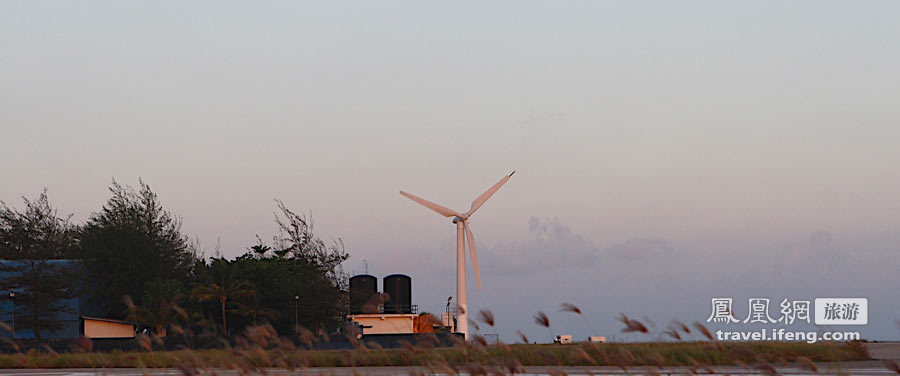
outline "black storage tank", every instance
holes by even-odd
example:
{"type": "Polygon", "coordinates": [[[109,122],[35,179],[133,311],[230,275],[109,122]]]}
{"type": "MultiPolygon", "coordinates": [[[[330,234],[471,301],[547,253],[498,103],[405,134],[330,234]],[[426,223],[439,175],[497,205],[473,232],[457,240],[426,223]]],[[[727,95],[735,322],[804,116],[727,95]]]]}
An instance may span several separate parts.
{"type": "Polygon", "coordinates": [[[411,294],[411,279],[409,276],[400,274],[392,274],[383,279],[383,292],[388,295],[384,305],[384,313],[412,313],[411,294]]]}
{"type": "Polygon", "coordinates": [[[373,313],[377,310],[377,303],[370,301],[377,293],[377,278],[371,275],[363,274],[354,276],[349,279],[350,297],[350,314],[373,313]],[[365,306],[370,303],[369,307],[365,306]]]}

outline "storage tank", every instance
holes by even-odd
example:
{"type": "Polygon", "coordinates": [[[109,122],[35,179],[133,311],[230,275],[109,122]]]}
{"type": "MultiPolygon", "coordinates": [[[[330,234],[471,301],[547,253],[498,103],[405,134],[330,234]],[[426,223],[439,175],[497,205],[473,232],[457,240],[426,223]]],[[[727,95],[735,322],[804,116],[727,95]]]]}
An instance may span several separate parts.
{"type": "Polygon", "coordinates": [[[383,279],[383,292],[388,295],[387,300],[384,304],[384,313],[412,313],[411,294],[411,279],[409,276],[400,274],[392,274],[383,279]]]}
{"type": "Polygon", "coordinates": [[[350,314],[371,313],[375,313],[376,309],[375,305],[366,308],[366,304],[377,294],[377,278],[371,275],[363,274],[354,276],[349,279],[350,297],[350,314]]]}

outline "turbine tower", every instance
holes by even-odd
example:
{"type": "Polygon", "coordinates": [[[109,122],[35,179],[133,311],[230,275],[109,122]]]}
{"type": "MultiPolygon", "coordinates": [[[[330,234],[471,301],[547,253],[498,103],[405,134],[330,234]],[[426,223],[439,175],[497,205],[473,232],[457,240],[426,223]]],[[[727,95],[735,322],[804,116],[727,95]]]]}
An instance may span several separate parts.
{"type": "Polygon", "coordinates": [[[457,232],[457,304],[459,308],[457,316],[457,331],[461,333],[468,339],[467,301],[466,294],[466,272],[465,249],[467,240],[478,288],[481,291],[480,275],[474,236],[470,228],[469,219],[480,207],[512,177],[515,170],[487,190],[473,201],[469,210],[464,213],[460,213],[403,191],[400,194],[432,210],[445,217],[452,217],[452,222],[456,224],[457,232]]]}

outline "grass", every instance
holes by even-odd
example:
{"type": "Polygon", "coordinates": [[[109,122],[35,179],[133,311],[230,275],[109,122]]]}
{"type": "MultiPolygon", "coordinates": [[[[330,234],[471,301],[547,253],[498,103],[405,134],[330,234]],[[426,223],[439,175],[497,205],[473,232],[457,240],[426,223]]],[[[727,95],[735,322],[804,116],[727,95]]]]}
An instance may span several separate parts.
{"type": "Polygon", "coordinates": [[[474,365],[500,367],[512,370],[522,366],[567,366],[586,365],[627,367],[636,366],[690,366],[700,368],[719,365],[846,361],[871,359],[864,344],[859,342],[845,343],[794,343],[772,342],[734,343],[699,342],[668,342],[607,344],[533,345],[520,344],[487,346],[465,345],[448,348],[424,348],[410,347],[403,349],[309,350],[295,349],[290,342],[274,339],[274,345],[265,350],[260,345],[250,344],[242,348],[201,350],[89,353],[57,353],[32,350],[26,353],[0,355],[0,368],[165,368],[196,369],[219,368],[250,370],[267,367],[280,367],[291,369],[319,367],[423,366],[435,369],[455,369],[474,365]]]}
{"type": "MultiPolygon", "coordinates": [[[[435,338],[425,336],[433,340],[399,349],[382,349],[377,345],[354,342],[354,350],[307,350],[296,346],[294,341],[279,336],[270,325],[249,327],[243,335],[233,338],[233,346],[221,349],[162,351],[154,349],[163,344],[164,338],[141,336],[136,340],[145,351],[129,352],[122,351],[94,352],[90,340],[81,340],[75,343],[85,352],[55,353],[48,347],[43,351],[33,350],[11,354],[0,354],[0,369],[5,368],[178,368],[187,376],[209,369],[238,369],[240,374],[266,373],[260,369],[273,367],[295,370],[317,367],[421,366],[437,373],[456,374],[464,371],[470,374],[501,373],[516,373],[524,366],[613,366],[622,368],[641,367],[688,366],[693,372],[710,371],[714,366],[741,365],[768,373],[775,372],[773,365],[792,363],[815,372],[817,362],[855,361],[871,359],[865,344],[861,342],[838,343],[772,342],[717,342],[702,324],[694,322],[693,329],[677,321],[671,323],[664,332],[655,333],[641,322],[622,315],[620,319],[625,326],[622,332],[637,332],[657,337],[664,334],[676,340],[672,342],[544,344],[526,344],[529,340],[520,333],[524,344],[507,344],[487,345],[483,337],[474,334],[471,342],[458,341],[454,347],[434,348],[435,338]],[[688,334],[696,336],[702,335],[705,341],[682,341],[688,334]]],[[[307,344],[327,339],[303,329],[300,339],[307,344]]],[[[539,311],[535,316],[536,324],[550,329],[549,318],[539,311]]],[[[488,311],[481,311],[480,320],[493,327],[495,317],[488,311]]],[[[584,316],[575,305],[564,304],[562,310],[584,316]]],[[[900,365],[891,362],[888,367],[900,371],[900,365]]]]}

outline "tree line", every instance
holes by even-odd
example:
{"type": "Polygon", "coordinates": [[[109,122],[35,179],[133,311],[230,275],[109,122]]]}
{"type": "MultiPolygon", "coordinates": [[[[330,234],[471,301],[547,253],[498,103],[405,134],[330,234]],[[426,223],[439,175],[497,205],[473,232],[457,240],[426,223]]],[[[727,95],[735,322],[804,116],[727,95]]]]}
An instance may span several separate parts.
{"type": "Polygon", "coordinates": [[[275,218],[277,233],[268,243],[257,237],[242,255],[230,260],[218,255],[208,258],[202,256],[196,243],[182,232],[180,218],[163,208],[156,193],[142,180],[136,188],[112,182],[109,200],[83,223],[73,223],[71,215],[62,215],[52,206],[45,189],[37,198],[23,198],[24,206],[21,210],[0,202],[0,291],[15,293],[15,324],[17,329],[30,329],[39,340],[43,332],[60,330],[64,324],[57,319],[61,314],[76,313],[64,300],[78,298],[91,315],[137,322],[160,337],[176,332],[181,335],[232,334],[248,325],[268,323],[280,332],[289,333],[298,330],[297,325],[312,329],[338,326],[347,307],[347,279],[341,266],[349,256],[340,240],[327,243],[314,234],[311,216],[295,213],[278,200],[275,218]]]}

